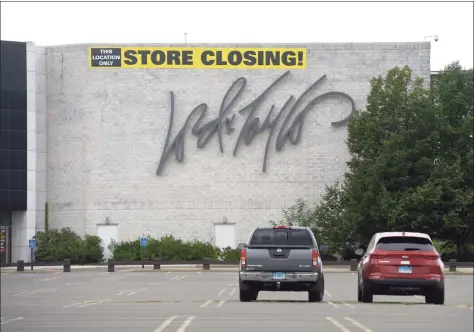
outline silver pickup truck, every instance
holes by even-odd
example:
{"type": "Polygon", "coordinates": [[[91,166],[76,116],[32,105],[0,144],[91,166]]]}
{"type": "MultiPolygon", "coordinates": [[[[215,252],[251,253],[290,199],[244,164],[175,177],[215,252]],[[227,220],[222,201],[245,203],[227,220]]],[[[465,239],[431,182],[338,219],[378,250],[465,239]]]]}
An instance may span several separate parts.
{"type": "Polygon", "coordinates": [[[245,302],[253,301],[257,299],[259,291],[307,291],[309,302],[321,302],[324,295],[324,281],[323,268],[316,240],[311,230],[306,227],[277,226],[275,227],[258,227],[252,231],[247,244],[243,243],[239,244],[241,251],[239,278],[240,301],[245,302]]]}

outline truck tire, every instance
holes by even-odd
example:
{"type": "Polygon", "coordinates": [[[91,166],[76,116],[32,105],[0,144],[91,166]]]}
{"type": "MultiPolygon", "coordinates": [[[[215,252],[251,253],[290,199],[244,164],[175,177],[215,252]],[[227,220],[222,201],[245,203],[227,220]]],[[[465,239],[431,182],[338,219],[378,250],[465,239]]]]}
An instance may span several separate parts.
{"type": "Polygon", "coordinates": [[[311,302],[321,302],[323,298],[324,294],[324,279],[323,274],[319,280],[314,284],[316,285],[311,286],[308,292],[308,301],[311,302]]]}
{"type": "Polygon", "coordinates": [[[251,289],[249,290],[241,290],[241,289],[239,290],[240,300],[242,302],[247,302],[254,301],[256,300],[258,295],[257,292],[251,289]]]}

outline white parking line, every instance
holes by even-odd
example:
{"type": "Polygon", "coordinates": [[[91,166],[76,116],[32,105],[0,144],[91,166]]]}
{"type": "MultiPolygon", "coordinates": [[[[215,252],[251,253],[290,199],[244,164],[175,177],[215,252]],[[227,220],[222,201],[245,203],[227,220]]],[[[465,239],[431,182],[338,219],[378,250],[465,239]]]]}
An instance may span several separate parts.
{"type": "Polygon", "coordinates": [[[365,332],[373,332],[373,331],[362,324],[353,319],[349,317],[344,317],[345,320],[350,321],[354,325],[358,327],[364,331],[365,332]]]}
{"type": "Polygon", "coordinates": [[[177,332],[184,332],[186,329],[191,323],[195,317],[196,316],[189,316],[178,329],[177,332]]]}
{"type": "Polygon", "coordinates": [[[165,321],[156,329],[155,328],[154,332],[162,332],[178,317],[176,316],[171,316],[165,321]]]}
{"type": "Polygon", "coordinates": [[[74,303],[67,305],[63,306],[63,308],[68,308],[76,306],[78,306],[90,303],[94,303],[94,304],[100,300],[98,299],[94,300],[90,300],[74,303]]]}
{"type": "Polygon", "coordinates": [[[179,279],[183,276],[178,275],[176,276],[175,276],[169,279],[170,280],[181,280],[179,279]]]}
{"type": "Polygon", "coordinates": [[[222,289],[218,294],[218,296],[222,296],[226,290],[227,289],[222,289]]]}
{"type": "Polygon", "coordinates": [[[351,331],[346,328],[346,327],[341,324],[336,320],[331,317],[327,317],[325,318],[331,322],[342,331],[345,332],[349,332],[351,331]]]}
{"type": "Polygon", "coordinates": [[[112,277],[106,279],[108,280],[118,280],[123,278],[125,276],[114,276],[112,277]]]}
{"type": "Polygon", "coordinates": [[[236,290],[234,287],[229,294],[229,296],[233,296],[236,291],[236,290]]]}
{"type": "Polygon", "coordinates": [[[134,289],[130,289],[128,290],[122,291],[116,294],[118,296],[122,295],[126,293],[134,291],[136,288],[132,288],[134,289]]]}
{"type": "Polygon", "coordinates": [[[221,302],[220,300],[216,306],[216,307],[220,307],[227,301],[225,300],[221,300],[221,302]]]}
{"type": "Polygon", "coordinates": [[[53,277],[41,279],[38,281],[44,281],[55,280],[63,278],[61,276],[59,277],[53,277]]]}
{"type": "Polygon", "coordinates": [[[197,274],[201,274],[202,272],[203,271],[198,271],[197,274]]]}
{"type": "Polygon", "coordinates": [[[185,278],[187,276],[182,276],[177,279],[175,280],[181,280],[185,278]]]}
{"type": "Polygon", "coordinates": [[[344,303],[344,305],[349,307],[353,309],[354,309],[354,306],[351,305],[345,302],[342,302],[343,305],[344,303]]]}
{"type": "Polygon", "coordinates": [[[20,320],[25,319],[22,317],[18,317],[16,318],[4,320],[4,318],[1,319],[1,325],[7,324],[7,323],[20,320]]]}
{"type": "Polygon", "coordinates": [[[331,305],[336,308],[339,308],[337,305],[332,302],[328,301],[327,303],[330,305],[331,305]]]}
{"type": "Polygon", "coordinates": [[[10,274],[12,273],[2,273],[1,276],[5,276],[10,274]]]}
{"type": "Polygon", "coordinates": [[[325,291],[324,290],[324,294],[331,298],[332,296],[329,292],[325,291]]]}
{"type": "Polygon", "coordinates": [[[206,307],[209,305],[209,304],[213,302],[213,300],[209,300],[205,302],[199,307],[203,307],[201,308],[206,307]]]}
{"type": "Polygon", "coordinates": [[[146,287],[139,289],[129,293],[130,294],[126,294],[129,296],[145,290],[148,288],[146,287]]]}
{"type": "Polygon", "coordinates": [[[40,289],[32,291],[19,293],[12,295],[13,296],[28,296],[51,291],[57,290],[57,288],[54,288],[50,289],[40,289]]]}

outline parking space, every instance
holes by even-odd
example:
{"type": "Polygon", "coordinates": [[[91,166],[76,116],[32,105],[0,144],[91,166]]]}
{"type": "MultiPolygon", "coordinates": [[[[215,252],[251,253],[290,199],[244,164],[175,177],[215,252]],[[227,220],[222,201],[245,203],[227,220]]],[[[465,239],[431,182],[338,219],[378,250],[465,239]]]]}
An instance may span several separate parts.
{"type": "Polygon", "coordinates": [[[473,331],[473,276],[448,276],[446,282],[446,306],[426,305],[423,297],[403,297],[375,296],[373,304],[357,303],[356,275],[352,273],[327,273],[325,298],[321,303],[308,303],[306,293],[282,293],[260,292],[258,301],[247,303],[239,302],[237,272],[131,272],[121,271],[110,273],[95,270],[66,273],[59,272],[45,273],[10,273],[2,275],[1,301],[2,331],[85,331],[152,331],[156,332],[255,331],[267,330],[272,331],[349,331],[382,332],[400,330],[447,331],[456,326],[458,331],[473,331]]]}

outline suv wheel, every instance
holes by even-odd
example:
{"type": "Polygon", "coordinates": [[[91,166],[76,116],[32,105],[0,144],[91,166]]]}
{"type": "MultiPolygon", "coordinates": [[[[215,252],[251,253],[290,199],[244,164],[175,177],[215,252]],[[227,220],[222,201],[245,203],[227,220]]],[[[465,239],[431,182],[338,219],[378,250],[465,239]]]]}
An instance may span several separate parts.
{"type": "Polygon", "coordinates": [[[372,303],[373,301],[373,294],[371,289],[368,283],[363,279],[361,293],[362,297],[362,302],[365,303],[372,303]]]}
{"type": "Polygon", "coordinates": [[[443,282],[441,285],[433,289],[430,293],[426,294],[425,299],[425,303],[430,304],[443,305],[445,301],[445,288],[443,282]]]}
{"type": "Polygon", "coordinates": [[[316,285],[311,286],[308,292],[308,301],[311,302],[321,302],[323,298],[324,294],[324,278],[322,274],[321,277],[315,284],[316,285]]]}
{"type": "Polygon", "coordinates": [[[358,302],[362,302],[362,290],[359,284],[359,283],[358,281],[357,292],[357,296],[358,302]]]}

